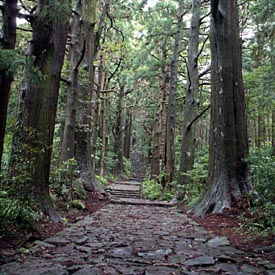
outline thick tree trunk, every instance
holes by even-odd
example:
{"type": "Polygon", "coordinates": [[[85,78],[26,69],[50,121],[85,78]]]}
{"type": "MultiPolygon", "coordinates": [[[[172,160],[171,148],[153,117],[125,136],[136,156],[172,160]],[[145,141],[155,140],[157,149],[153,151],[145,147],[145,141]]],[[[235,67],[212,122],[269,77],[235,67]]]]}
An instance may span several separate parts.
{"type": "Polygon", "coordinates": [[[77,117],[77,121],[75,139],[75,156],[78,166],[80,173],[80,177],[84,180],[86,188],[93,190],[99,188],[96,184],[94,172],[92,163],[94,156],[92,156],[91,137],[92,113],[91,102],[94,85],[94,61],[96,53],[96,38],[95,29],[96,19],[95,15],[96,11],[96,0],[88,1],[90,0],[86,0],[82,2],[83,6],[83,18],[84,34],[84,38],[86,42],[86,50],[85,61],[87,65],[88,69],[88,77],[89,83],[88,87],[83,87],[80,92],[79,96],[77,117]]]}
{"type": "MultiPolygon", "coordinates": [[[[186,93],[184,115],[182,138],[180,167],[179,171],[178,182],[181,186],[188,184],[190,180],[186,174],[189,171],[193,168],[195,149],[195,129],[196,131],[195,123],[192,123],[197,114],[197,97],[199,86],[198,58],[199,52],[199,36],[200,24],[201,4],[201,0],[193,0],[192,7],[192,17],[190,29],[190,36],[188,48],[188,62],[187,66],[188,72],[188,79],[186,89],[186,93]]],[[[181,201],[184,197],[184,193],[181,187],[177,192],[177,199],[181,201]]]]}
{"type": "Polygon", "coordinates": [[[212,67],[211,73],[212,81],[210,145],[209,168],[208,189],[194,208],[196,215],[202,215],[208,212],[218,213],[231,206],[232,200],[238,200],[250,190],[247,174],[247,166],[244,160],[248,152],[244,91],[242,76],[241,55],[241,47],[239,33],[237,0],[228,1],[226,0],[211,0],[211,45],[212,67]]]}
{"type": "MultiPolygon", "coordinates": [[[[40,0],[37,9],[32,21],[33,35],[28,48],[27,56],[26,69],[27,73],[25,87],[23,90],[21,98],[21,108],[19,120],[20,126],[17,133],[14,138],[12,162],[12,173],[15,178],[21,174],[22,160],[28,173],[25,178],[29,178],[32,185],[27,196],[35,198],[40,207],[41,211],[49,215],[53,220],[57,220],[58,216],[53,207],[49,193],[49,177],[51,157],[56,113],[61,71],[64,59],[65,49],[69,23],[69,0],[61,5],[68,5],[68,14],[58,9],[59,5],[54,6],[52,11],[51,1],[40,0]],[[49,12],[56,12],[59,16],[51,16],[49,12]]],[[[26,183],[19,181],[16,187],[21,193],[26,187],[26,183]]]]}
{"type": "MultiPolygon", "coordinates": [[[[15,48],[16,40],[16,27],[17,5],[18,0],[5,0],[2,5],[2,30],[0,42],[0,50],[12,50],[15,48]]],[[[1,170],[1,162],[3,153],[3,149],[6,125],[8,104],[9,100],[10,90],[11,84],[13,80],[13,72],[9,71],[9,68],[5,68],[0,65],[0,99],[1,97],[0,104],[0,172],[1,170]]],[[[12,62],[11,60],[8,62],[12,62]]]]}
{"type": "MultiPolygon", "coordinates": [[[[62,142],[62,147],[60,156],[59,160],[60,164],[74,157],[74,150],[75,136],[76,122],[77,102],[78,98],[77,97],[79,88],[78,86],[78,82],[79,68],[81,61],[83,53],[81,51],[82,38],[81,39],[82,29],[82,25],[81,21],[82,15],[82,0],[77,0],[76,7],[74,17],[71,24],[71,39],[70,60],[72,68],[71,70],[67,98],[67,102],[65,123],[62,142]]],[[[85,51],[85,47],[82,50],[85,51]]]]}

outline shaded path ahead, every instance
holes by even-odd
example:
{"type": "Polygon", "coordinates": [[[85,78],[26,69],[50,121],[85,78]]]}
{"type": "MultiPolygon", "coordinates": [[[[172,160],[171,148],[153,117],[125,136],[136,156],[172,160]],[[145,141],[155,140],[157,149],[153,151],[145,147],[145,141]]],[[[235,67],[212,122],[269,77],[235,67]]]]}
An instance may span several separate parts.
{"type": "Polygon", "coordinates": [[[1,267],[0,274],[18,274],[31,275],[35,274],[52,275],[66,275],[70,274],[79,275],[113,275],[117,274],[134,275],[154,275],[184,274],[189,275],[222,274],[240,275],[261,274],[274,275],[275,271],[270,269],[275,266],[268,262],[260,260],[255,254],[248,255],[228,245],[228,241],[224,238],[217,238],[197,225],[174,207],[168,208],[153,206],[131,205],[109,204],[90,216],[67,228],[63,231],[32,248],[29,255],[23,256],[20,261],[9,263],[1,267]]]}

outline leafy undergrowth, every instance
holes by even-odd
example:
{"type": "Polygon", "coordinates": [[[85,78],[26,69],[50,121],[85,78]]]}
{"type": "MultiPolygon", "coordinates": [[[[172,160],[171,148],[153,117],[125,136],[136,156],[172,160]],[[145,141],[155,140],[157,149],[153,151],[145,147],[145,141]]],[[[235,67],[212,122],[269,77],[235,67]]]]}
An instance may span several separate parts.
{"type": "Polygon", "coordinates": [[[23,246],[26,247],[30,244],[37,240],[44,240],[62,230],[66,225],[68,223],[74,223],[81,219],[85,216],[94,212],[106,205],[109,201],[106,199],[101,197],[100,194],[89,193],[85,202],[85,209],[81,210],[68,211],[66,212],[62,211],[62,214],[66,223],[61,223],[63,222],[56,223],[50,220],[45,216],[41,216],[39,222],[30,230],[21,229],[17,229],[11,224],[9,228],[9,231],[14,233],[4,236],[0,236],[0,264],[3,264],[15,258],[17,254],[19,248],[23,246]]]}

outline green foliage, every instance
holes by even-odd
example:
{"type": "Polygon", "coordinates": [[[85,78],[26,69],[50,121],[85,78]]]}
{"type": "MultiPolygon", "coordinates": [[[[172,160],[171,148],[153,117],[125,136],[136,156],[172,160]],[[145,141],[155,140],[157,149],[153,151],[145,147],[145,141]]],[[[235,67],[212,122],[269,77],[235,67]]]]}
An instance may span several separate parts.
{"type": "Polygon", "coordinates": [[[253,190],[251,194],[252,205],[251,212],[252,216],[254,220],[253,225],[260,230],[272,231],[275,233],[275,184],[274,186],[275,180],[275,156],[272,155],[272,147],[266,147],[264,148],[251,150],[250,156],[247,160],[251,173],[251,180],[253,184],[253,190]]]}
{"type": "Polygon", "coordinates": [[[123,164],[124,169],[124,172],[127,177],[131,177],[132,173],[132,168],[131,161],[128,159],[124,157],[123,158],[124,166],[123,164]]]}
{"type": "Polygon", "coordinates": [[[71,7],[70,6],[69,1],[51,0],[49,0],[49,4],[45,6],[45,7],[41,13],[41,16],[45,17],[49,20],[55,23],[64,23],[68,21],[70,16],[71,7]]]}
{"type": "Polygon", "coordinates": [[[184,186],[180,185],[178,187],[179,190],[185,194],[185,198],[187,202],[187,204],[192,204],[202,193],[205,187],[208,175],[208,149],[204,149],[199,153],[197,158],[196,159],[194,164],[193,169],[187,172],[186,175],[190,180],[190,184],[184,186]]]}
{"type": "Polygon", "coordinates": [[[58,196],[63,197],[72,198],[73,194],[72,186],[73,180],[77,172],[76,170],[77,166],[77,161],[73,158],[62,163],[57,169],[52,168],[51,170],[50,181],[51,186],[57,195],[58,196]]]}
{"type": "Polygon", "coordinates": [[[25,77],[29,82],[31,85],[36,86],[40,83],[46,79],[46,77],[37,66],[33,65],[35,64],[35,57],[33,56],[28,55],[26,58],[25,71],[25,77]]]}
{"type": "Polygon", "coordinates": [[[94,176],[96,177],[96,178],[103,187],[106,187],[108,183],[108,179],[105,178],[99,175],[94,176]]]}
{"type": "Polygon", "coordinates": [[[114,160],[116,155],[115,154],[115,153],[110,150],[108,150],[108,153],[106,155],[106,170],[108,171],[112,171],[114,166],[114,160]]]}
{"type": "Polygon", "coordinates": [[[143,196],[147,199],[152,200],[156,200],[161,198],[162,192],[162,188],[161,184],[154,180],[145,180],[142,184],[142,190],[143,196]]]}
{"type": "Polygon", "coordinates": [[[18,51],[16,50],[12,50],[0,49],[0,68],[6,70],[10,77],[13,77],[19,68],[21,68],[23,64],[23,58],[18,55],[18,51]]]}
{"type": "Polygon", "coordinates": [[[71,202],[71,206],[77,209],[81,210],[85,210],[86,208],[85,203],[84,205],[83,201],[79,200],[72,200],[71,202]]]}
{"type": "Polygon", "coordinates": [[[38,222],[39,216],[28,203],[27,201],[23,201],[17,198],[10,197],[8,191],[0,191],[0,218],[1,222],[0,227],[0,234],[10,234],[12,229],[16,231],[20,229],[27,230],[32,229],[34,225],[38,222]]]}
{"type": "Polygon", "coordinates": [[[147,179],[142,184],[142,193],[144,198],[151,200],[162,200],[169,201],[172,199],[173,199],[175,192],[175,188],[168,188],[168,187],[164,190],[163,191],[163,187],[159,181],[147,179]]]}

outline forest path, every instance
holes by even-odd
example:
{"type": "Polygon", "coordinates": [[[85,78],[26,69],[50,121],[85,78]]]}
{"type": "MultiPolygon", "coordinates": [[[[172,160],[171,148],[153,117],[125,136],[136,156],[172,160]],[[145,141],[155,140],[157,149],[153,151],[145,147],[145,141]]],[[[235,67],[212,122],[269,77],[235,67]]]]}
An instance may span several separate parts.
{"type": "Polygon", "coordinates": [[[158,206],[165,207],[171,207],[175,205],[172,203],[167,202],[163,201],[151,201],[143,198],[142,195],[142,180],[137,178],[134,178],[134,179],[115,182],[110,183],[107,188],[106,190],[108,193],[110,198],[110,202],[114,204],[138,205],[158,206]]]}
{"type": "Polygon", "coordinates": [[[16,261],[3,265],[0,269],[0,274],[21,275],[107,275],[176,275],[180,274],[189,275],[223,274],[232,275],[252,275],[256,274],[275,275],[275,266],[265,260],[261,260],[256,253],[247,253],[236,249],[229,244],[227,238],[216,236],[202,228],[175,207],[168,208],[150,205],[138,205],[116,204],[110,203],[96,212],[69,226],[61,232],[43,242],[38,242],[28,253],[22,254],[21,258],[16,261]]]}

